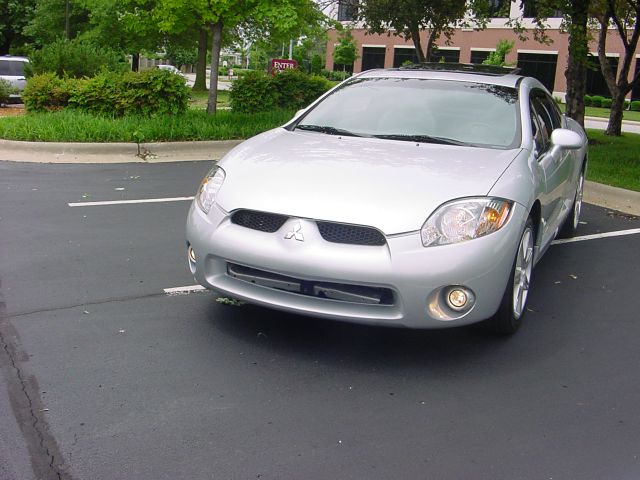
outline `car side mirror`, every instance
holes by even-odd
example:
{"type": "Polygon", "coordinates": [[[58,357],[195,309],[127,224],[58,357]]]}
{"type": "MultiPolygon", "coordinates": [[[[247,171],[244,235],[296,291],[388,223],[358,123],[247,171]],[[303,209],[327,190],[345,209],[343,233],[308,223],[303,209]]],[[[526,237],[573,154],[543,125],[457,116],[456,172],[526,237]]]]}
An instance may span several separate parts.
{"type": "Polygon", "coordinates": [[[557,147],[564,149],[568,149],[572,150],[582,148],[584,140],[581,135],[573,131],[568,129],[559,128],[554,130],[551,135],[551,142],[552,146],[557,147]]]}

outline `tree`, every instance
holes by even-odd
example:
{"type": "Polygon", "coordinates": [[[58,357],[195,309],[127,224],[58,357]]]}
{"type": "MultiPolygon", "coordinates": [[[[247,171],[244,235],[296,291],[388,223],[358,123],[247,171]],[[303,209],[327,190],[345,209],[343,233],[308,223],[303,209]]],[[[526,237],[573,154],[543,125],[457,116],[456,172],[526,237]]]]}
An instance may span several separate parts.
{"type": "Polygon", "coordinates": [[[507,65],[505,60],[506,56],[510,53],[513,48],[515,44],[513,41],[504,40],[500,40],[497,45],[495,51],[491,52],[488,56],[483,62],[484,65],[502,66],[503,67],[507,65]]]}
{"type": "Polygon", "coordinates": [[[333,54],[334,64],[339,64],[343,65],[343,71],[345,71],[347,65],[352,65],[357,57],[357,46],[349,29],[343,29],[339,35],[339,43],[335,46],[333,54]]]}
{"type": "Polygon", "coordinates": [[[189,0],[157,0],[158,4],[155,10],[155,18],[163,29],[168,32],[176,33],[195,26],[199,29],[207,29],[212,36],[211,55],[210,85],[207,112],[213,115],[216,111],[218,67],[224,32],[243,22],[252,20],[255,22],[266,21],[276,29],[283,32],[291,29],[298,24],[299,12],[304,9],[316,8],[311,0],[282,0],[275,2],[268,0],[247,0],[240,2],[236,0],[203,0],[196,2],[189,0]]]}
{"type": "Polygon", "coordinates": [[[636,85],[640,84],[640,69],[633,79],[629,81],[630,68],[640,39],[640,0],[601,0],[596,2],[594,15],[598,22],[600,29],[598,36],[598,56],[602,73],[605,79],[613,100],[608,124],[605,134],[616,136],[621,136],[624,102],[626,96],[636,85]],[[613,71],[606,56],[606,45],[610,24],[614,29],[624,46],[624,55],[619,73],[613,71]]]}
{"type": "Polygon", "coordinates": [[[424,62],[430,57],[437,40],[443,35],[449,40],[453,34],[456,27],[472,24],[479,28],[485,27],[489,10],[489,2],[485,0],[436,0],[432,1],[416,0],[362,0],[359,5],[358,18],[363,21],[367,30],[371,33],[396,35],[413,42],[418,62],[424,62]],[[420,32],[424,30],[428,31],[427,43],[423,48],[420,32]]]}
{"type": "Polygon", "coordinates": [[[23,30],[33,16],[35,4],[35,0],[5,0],[0,5],[0,55],[7,55],[14,48],[23,46],[27,40],[23,33],[23,30]]]}
{"type": "Polygon", "coordinates": [[[58,39],[64,38],[71,39],[75,38],[86,31],[89,27],[89,19],[90,11],[78,2],[74,0],[36,0],[32,18],[23,30],[24,34],[31,39],[34,44],[39,47],[53,42],[58,39]]]}
{"type": "MultiPolygon", "coordinates": [[[[549,41],[544,32],[546,28],[546,19],[553,16],[562,15],[562,28],[569,36],[568,48],[568,63],[565,76],[567,82],[566,103],[566,115],[584,126],[584,98],[586,91],[586,77],[588,65],[589,43],[590,38],[588,25],[590,9],[594,0],[536,0],[536,15],[535,19],[536,27],[534,34],[537,40],[545,43],[549,41]]],[[[512,23],[516,32],[522,32],[521,22],[516,18],[512,23]]]]}

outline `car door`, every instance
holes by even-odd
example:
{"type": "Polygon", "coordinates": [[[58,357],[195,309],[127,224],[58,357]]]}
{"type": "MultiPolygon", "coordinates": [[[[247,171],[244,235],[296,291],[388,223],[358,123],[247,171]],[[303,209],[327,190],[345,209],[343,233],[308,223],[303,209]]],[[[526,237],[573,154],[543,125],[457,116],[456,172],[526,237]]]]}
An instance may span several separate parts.
{"type": "MultiPolygon", "coordinates": [[[[546,237],[552,236],[566,215],[567,207],[566,200],[569,180],[572,170],[572,163],[569,151],[551,148],[551,134],[555,128],[561,128],[561,118],[558,113],[549,102],[553,102],[543,90],[533,90],[530,99],[530,109],[534,134],[535,152],[539,164],[544,174],[544,193],[541,198],[542,208],[542,214],[546,227],[546,237]]],[[[543,238],[544,243],[548,238],[543,238]]]]}

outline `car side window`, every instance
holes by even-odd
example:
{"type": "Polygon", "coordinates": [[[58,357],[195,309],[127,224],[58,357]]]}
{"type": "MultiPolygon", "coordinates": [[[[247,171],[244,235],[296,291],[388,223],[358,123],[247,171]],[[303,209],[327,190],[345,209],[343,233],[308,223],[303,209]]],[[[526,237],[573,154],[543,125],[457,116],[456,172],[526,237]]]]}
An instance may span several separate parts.
{"type": "Polygon", "coordinates": [[[536,104],[535,100],[533,98],[530,103],[531,122],[532,124],[533,132],[532,132],[535,145],[536,154],[540,154],[545,151],[549,143],[550,137],[550,132],[545,122],[540,110],[541,106],[536,104]]]}

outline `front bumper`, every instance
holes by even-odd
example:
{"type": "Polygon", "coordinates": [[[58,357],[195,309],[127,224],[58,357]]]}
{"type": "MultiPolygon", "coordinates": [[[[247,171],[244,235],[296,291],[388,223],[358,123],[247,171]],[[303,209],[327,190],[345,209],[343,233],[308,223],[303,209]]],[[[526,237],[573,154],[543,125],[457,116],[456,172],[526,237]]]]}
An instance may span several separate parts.
{"type": "Polygon", "coordinates": [[[232,223],[228,215],[214,205],[207,216],[193,203],[190,209],[187,222],[187,241],[197,257],[188,263],[196,281],[205,287],[256,304],[300,314],[351,322],[417,328],[438,328],[463,325],[487,319],[497,311],[510,275],[518,243],[528,214],[522,206],[515,204],[510,219],[502,229],[485,237],[453,245],[424,248],[418,232],[387,237],[387,244],[383,246],[361,246],[330,243],[321,237],[314,222],[306,219],[289,219],[275,234],[256,231],[232,223]],[[331,298],[321,298],[253,283],[230,273],[229,264],[238,265],[300,280],[307,284],[345,284],[393,291],[393,301],[387,304],[374,304],[331,298]],[[472,291],[476,301],[468,311],[457,312],[447,307],[444,297],[447,287],[458,284],[472,291]],[[299,223],[304,234],[304,241],[284,237],[299,223]]]}

